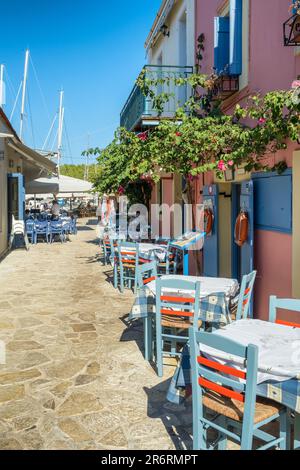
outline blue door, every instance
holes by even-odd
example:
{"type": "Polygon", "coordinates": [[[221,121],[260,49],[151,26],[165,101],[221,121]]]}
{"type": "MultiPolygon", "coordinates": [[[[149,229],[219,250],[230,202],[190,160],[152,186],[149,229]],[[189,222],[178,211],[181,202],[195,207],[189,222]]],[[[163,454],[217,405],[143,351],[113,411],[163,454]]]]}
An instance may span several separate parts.
{"type": "Polygon", "coordinates": [[[254,198],[253,181],[242,182],[241,188],[240,201],[240,209],[246,212],[248,216],[249,223],[248,234],[248,239],[246,243],[240,248],[240,275],[241,277],[246,274],[249,274],[254,268],[253,257],[254,259],[254,198]]]}
{"type": "Polygon", "coordinates": [[[25,212],[25,191],[24,176],[19,173],[8,174],[8,217],[9,231],[10,233],[12,217],[13,216],[18,220],[24,220],[25,212]]]}
{"type": "Polygon", "coordinates": [[[218,277],[219,273],[219,239],[218,232],[219,234],[218,225],[219,221],[218,212],[219,206],[218,202],[219,194],[218,185],[211,185],[203,187],[203,199],[204,209],[208,208],[212,210],[214,215],[214,221],[212,230],[211,234],[205,237],[204,245],[203,250],[203,272],[204,276],[214,277],[218,277]]]}

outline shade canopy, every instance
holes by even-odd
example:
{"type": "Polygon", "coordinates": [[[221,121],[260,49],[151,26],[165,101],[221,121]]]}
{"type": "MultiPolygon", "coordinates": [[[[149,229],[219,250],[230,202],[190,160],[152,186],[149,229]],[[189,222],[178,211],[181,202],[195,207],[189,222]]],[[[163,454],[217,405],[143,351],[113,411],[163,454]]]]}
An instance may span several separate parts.
{"type": "Polygon", "coordinates": [[[56,177],[44,178],[40,178],[33,181],[29,181],[26,185],[26,194],[53,194],[68,197],[72,197],[72,195],[85,194],[91,192],[93,187],[92,183],[82,180],[62,175],[58,178],[56,177]]]}

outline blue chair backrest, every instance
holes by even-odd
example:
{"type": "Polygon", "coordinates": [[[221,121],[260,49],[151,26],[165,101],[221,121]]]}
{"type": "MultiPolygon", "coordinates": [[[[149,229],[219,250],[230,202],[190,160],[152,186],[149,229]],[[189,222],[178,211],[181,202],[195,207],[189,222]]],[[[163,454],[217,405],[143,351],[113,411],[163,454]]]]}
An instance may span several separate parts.
{"type": "Polygon", "coordinates": [[[137,270],[138,282],[138,287],[141,288],[157,278],[157,263],[156,261],[152,261],[138,266],[137,270]]]}
{"type": "Polygon", "coordinates": [[[105,237],[103,240],[104,247],[107,255],[111,255],[113,253],[114,249],[114,240],[108,237],[105,237]]]}
{"type": "Polygon", "coordinates": [[[300,299],[280,299],[275,296],[270,296],[269,309],[269,322],[300,328],[300,317],[299,319],[299,323],[295,323],[282,320],[277,318],[277,309],[289,310],[296,312],[300,312],[300,299]]]}
{"type": "Polygon", "coordinates": [[[60,220],[55,221],[57,220],[53,221],[51,221],[50,224],[51,229],[59,230],[62,229],[63,225],[63,222],[60,220]]]}
{"type": "Polygon", "coordinates": [[[131,264],[137,266],[138,266],[139,254],[139,247],[137,243],[133,242],[125,242],[121,241],[123,242],[118,243],[118,251],[119,261],[122,265],[124,263],[131,264]]]}
{"type": "Polygon", "coordinates": [[[37,221],[36,224],[36,230],[39,232],[45,232],[47,231],[49,226],[48,227],[48,222],[46,221],[37,221]]]}
{"type": "Polygon", "coordinates": [[[254,271],[249,274],[244,276],[243,275],[240,291],[236,319],[238,320],[243,319],[247,319],[249,315],[249,311],[251,303],[251,300],[254,284],[256,277],[257,271],[254,271]]]}
{"type": "Polygon", "coordinates": [[[244,441],[248,439],[253,427],[256,401],[257,376],[258,360],[258,347],[254,345],[250,344],[246,346],[227,338],[222,337],[217,334],[204,332],[197,332],[194,328],[190,328],[189,333],[189,337],[191,356],[192,379],[193,395],[193,406],[199,407],[200,420],[203,416],[203,407],[202,402],[203,394],[208,391],[214,396],[214,394],[242,402],[244,403],[244,409],[241,447],[245,445],[244,441]],[[240,369],[225,365],[217,360],[218,354],[224,357],[224,353],[238,358],[240,363],[245,365],[245,370],[240,369]],[[209,358],[200,352],[203,346],[214,348],[209,358]]]}
{"type": "Polygon", "coordinates": [[[200,311],[200,282],[195,282],[187,280],[158,278],[156,281],[156,315],[160,318],[164,315],[180,318],[190,319],[195,328],[197,328],[200,311]]]}
{"type": "Polygon", "coordinates": [[[34,220],[30,219],[28,219],[25,221],[26,231],[28,233],[33,233],[35,229],[35,224],[34,220]]]}

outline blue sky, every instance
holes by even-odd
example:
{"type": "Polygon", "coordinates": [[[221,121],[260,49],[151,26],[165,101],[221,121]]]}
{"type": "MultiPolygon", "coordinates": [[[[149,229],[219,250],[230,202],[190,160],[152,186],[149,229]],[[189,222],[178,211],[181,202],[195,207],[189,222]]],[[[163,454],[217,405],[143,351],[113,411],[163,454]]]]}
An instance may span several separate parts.
{"type": "MultiPolygon", "coordinates": [[[[30,48],[31,58],[29,69],[27,113],[24,137],[25,143],[36,148],[41,148],[49,130],[54,116],[58,108],[58,96],[61,86],[65,92],[65,106],[66,128],[64,135],[64,163],[79,163],[83,161],[81,153],[87,146],[89,132],[90,146],[102,147],[108,144],[119,121],[119,113],[129,94],[136,78],[145,61],[144,43],[162,0],[117,0],[111,1],[95,0],[10,0],[1,6],[1,20],[0,63],[4,63],[6,68],[6,114],[10,116],[23,73],[25,50],[30,48]]],[[[19,129],[20,99],[12,120],[17,132],[19,129]]],[[[54,131],[47,147],[52,147],[55,137],[54,131]]]]}

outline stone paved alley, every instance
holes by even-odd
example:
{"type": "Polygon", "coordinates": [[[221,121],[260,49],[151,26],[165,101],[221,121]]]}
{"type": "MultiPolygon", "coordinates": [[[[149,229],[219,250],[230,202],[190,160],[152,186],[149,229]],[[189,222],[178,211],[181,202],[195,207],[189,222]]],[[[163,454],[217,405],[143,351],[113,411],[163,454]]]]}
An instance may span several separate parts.
{"type": "Polygon", "coordinates": [[[142,351],[142,325],[138,324],[129,328],[125,320],[133,301],[133,294],[128,291],[123,296],[106,280],[110,270],[99,261],[99,250],[97,246],[94,221],[83,220],[80,224],[78,235],[65,244],[56,243],[52,245],[40,243],[29,251],[15,250],[0,263],[0,340],[5,340],[7,352],[6,365],[0,365],[0,449],[171,449],[185,445],[191,447],[190,433],[191,415],[190,403],[185,407],[172,405],[166,401],[166,392],[169,382],[166,376],[162,382],[148,363],[144,361],[142,351]]]}

